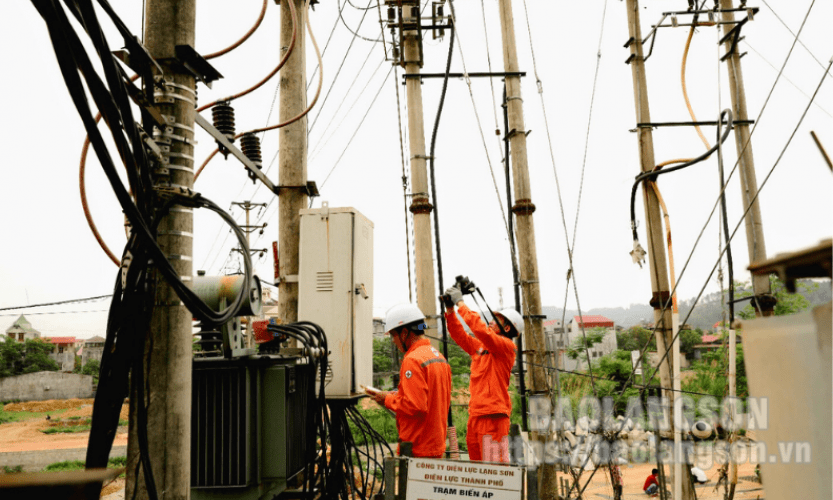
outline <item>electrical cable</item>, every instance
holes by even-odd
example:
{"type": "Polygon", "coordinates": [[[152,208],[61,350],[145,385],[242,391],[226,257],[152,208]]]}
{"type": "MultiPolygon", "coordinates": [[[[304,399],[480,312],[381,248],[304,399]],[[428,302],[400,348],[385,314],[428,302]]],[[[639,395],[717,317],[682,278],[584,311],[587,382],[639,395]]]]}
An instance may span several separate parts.
{"type": "Polygon", "coordinates": [[[413,302],[412,281],[410,254],[408,203],[408,177],[406,172],[404,146],[402,130],[401,109],[400,97],[398,79],[398,66],[394,64],[394,84],[397,103],[398,132],[399,138],[402,169],[402,180],[406,243],[406,257],[408,272],[408,280],[409,302],[413,302]]]}
{"type": "Polygon", "coordinates": [[[107,298],[112,297],[112,293],[107,295],[102,295],[83,298],[76,299],[72,299],[60,301],[30,305],[0,308],[0,311],[3,311],[19,309],[27,309],[57,305],[69,304],[99,300],[107,298]]]}
{"type": "Polygon", "coordinates": [[[310,149],[311,153],[309,162],[313,163],[315,158],[324,150],[326,146],[340,128],[343,123],[369,86],[374,77],[385,61],[385,59],[381,59],[368,80],[360,92],[338,124],[326,140],[324,138],[327,132],[335,121],[336,117],[346,101],[347,97],[354,86],[357,80],[373,52],[372,47],[361,66],[349,86],[344,98],[342,98],[336,110],[333,112],[332,119],[328,120],[327,125],[315,145],[310,149]]]}
{"type": "MultiPolygon", "coordinates": [[[[339,8],[339,18],[345,27],[355,38],[359,38],[365,41],[376,43],[382,43],[382,37],[376,40],[365,37],[357,33],[358,30],[361,26],[361,22],[356,31],[353,31],[347,24],[342,15],[341,0],[337,0],[339,8]]],[[[369,0],[367,8],[362,9],[358,9],[364,11],[362,18],[363,21],[364,16],[368,11],[374,8],[369,5],[373,2],[373,0],[369,0]]]]}
{"type": "Polygon", "coordinates": [[[238,40],[231,45],[221,50],[203,56],[204,59],[209,60],[226,54],[238,47],[243,43],[251,36],[253,35],[260,26],[265,16],[266,10],[267,10],[268,0],[264,0],[262,8],[258,17],[253,26],[238,40]]]}
{"type": "MultiPolygon", "coordinates": [[[[300,113],[294,117],[282,123],[277,124],[254,129],[235,135],[235,139],[247,134],[253,134],[278,129],[289,125],[299,120],[308,114],[311,109],[315,106],[320,95],[320,92],[323,85],[323,66],[321,60],[321,54],[311,28],[308,12],[305,14],[307,29],[314,47],[317,58],[322,69],[319,73],[319,85],[315,95],[311,103],[300,113]]],[[[220,150],[216,148],[203,163],[195,173],[194,181],[196,181],[200,174],[210,161],[220,150]]],[[[309,8],[309,4],[307,4],[307,11],[309,8]]]]}
{"type": "MultiPolygon", "coordinates": [[[[324,108],[331,92],[339,78],[342,69],[348,57],[356,38],[357,37],[353,37],[350,42],[345,52],[343,59],[334,76],[333,80],[330,84],[330,86],[314,119],[308,130],[308,134],[311,132],[318,120],[318,119],[324,108]]],[[[366,11],[360,22],[359,27],[360,28],[366,15],[366,11]]]]}
{"type": "MultiPolygon", "coordinates": [[[[762,0],[764,5],[771,11],[776,18],[798,42],[817,63],[823,70],[825,66],[815,55],[799,38],[789,27],[778,14],[769,4],[766,0],[762,0]]],[[[828,67],[827,71],[826,76],[830,76],[828,67]]]]}
{"type": "MultiPolygon", "coordinates": [[[[766,184],[785,153],[791,142],[801,125],[814,100],[826,78],[827,73],[833,65],[833,59],[832,57],[830,63],[827,67],[824,74],[819,82],[813,95],[810,101],[807,105],[801,117],[795,127],[788,140],[775,162],[773,166],[769,171],[758,189],[758,190],[750,201],[731,234],[727,242],[727,246],[737,233],[740,226],[751,209],[763,188],[766,184]]],[[[718,257],[718,260],[713,267],[700,291],[694,301],[686,317],[682,320],[681,324],[685,324],[688,320],[695,308],[697,303],[704,292],[707,286],[719,264],[726,249],[725,247],[718,257]]],[[[669,353],[681,331],[678,331],[676,335],[672,339],[670,345],[666,348],[664,353],[650,377],[653,378],[669,353]]],[[[627,387],[628,382],[632,379],[635,368],[634,368],[625,384],[625,387],[620,394],[621,395],[627,387]]],[[[711,218],[720,200],[719,197],[706,223],[706,226],[711,218]]],[[[663,305],[663,311],[669,307],[667,303],[663,305]]],[[[636,363],[638,364],[642,358],[643,354],[642,352],[639,359],[636,363]]],[[[617,436],[623,427],[621,427],[616,433],[617,436]]],[[[735,168],[736,168],[740,159],[735,163],[735,168]]],[[[644,387],[641,393],[644,394],[644,387]]],[[[725,183],[723,188],[725,191],[725,183]]],[[[794,41],[793,46],[794,48],[795,43],[794,41]]],[[[787,59],[790,58],[788,54],[787,59]]],[[[659,326],[658,324],[655,331],[659,326]]]]}
{"type": "MultiPolygon", "coordinates": [[[[340,163],[340,162],[353,140],[357,135],[369,113],[371,111],[385,84],[390,75],[393,71],[393,66],[392,66],[385,78],[385,79],[371,102],[367,110],[348,141],[335,163],[326,176],[319,187],[319,190],[323,189],[331,175],[340,163]]],[[[310,206],[312,206],[314,199],[310,200],[310,206]]]]}
{"type": "MultiPolygon", "coordinates": [[[[459,32],[456,35],[461,61],[463,67],[464,79],[466,81],[479,131],[486,156],[488,166],[492,178],[500,209],[503,223],[505,228],[508,239],[510,236],[508,225],[508,218],[501,199],[500,192],[488,150],[484,133],[475,102],[471,85],[471,79],[468,75],[462,48],[462,42],[459,38],[459,32]]],[[[451,22],[455,25],[457,24],[453,0],[449,0],[449,4],[451,16],[451,22]]]]}
{"type": "MultiPolygon", "coordinates": [[[[291,55],[296,45],[297,31],[297,13],[293,2],[288,3],[291,12],[292,30],[292,38],[287,51],[280,60],[277,66],[268,74],[256,84],[242,91],[227,97],[219,99],[197,108],[197,112],[199,113],[220,103],[227,103],[247,95],[262,86],[278,73],[285,64],[291,55]]],[[[269,0],[264,0],[264,13],[265,11],[265,3],[269,0]]]]}
{"type": "MultiPolygon", "coordinates": [[[[447,92],[451,64],[452,60],[456,29],[454,23],[449,22],[450,38],[446,64],[440,98],[432,133],[429,156],[429,169],[431,193],[433,208],[438,288],[441,294],[444,293],[442,258],[438,209],[438,201],[435,170],[435,153],[436,143],[440,122],[447,92]]],[[[448,334],[443,301],[440,299],[440,317],[442,328],[442,338],[445,340],[442,345],[444,358],[448,360],[448,353],[447,344],[448,334]]],[[[451,409],[449,408],[447,419],[449,428],[454,426],[451,409]]]]}

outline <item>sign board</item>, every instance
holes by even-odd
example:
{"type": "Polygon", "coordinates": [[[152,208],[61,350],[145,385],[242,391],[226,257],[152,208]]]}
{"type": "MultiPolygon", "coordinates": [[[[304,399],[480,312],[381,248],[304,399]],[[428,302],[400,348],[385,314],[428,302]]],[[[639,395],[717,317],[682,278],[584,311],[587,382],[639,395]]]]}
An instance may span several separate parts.
{"type": "Polygon", "coordinates": [[[633,372],[637,375],[641,375],[642,373],[642,369],[641,364],[639,365],[637,364],[640,356],[640,351],[636,350],[633,350],[632,352],[631,350],[632,366],[637,369],[633,372]]]}
{"type": "Polygon", "coordinates": [[[406,494],[406,500],[455,500],[473,498],[480,498],[494,500],[521,500],[523,490],[523,468],[514,465],[415,458],[409,458],[408,463],[408,478],[406,494]]]}

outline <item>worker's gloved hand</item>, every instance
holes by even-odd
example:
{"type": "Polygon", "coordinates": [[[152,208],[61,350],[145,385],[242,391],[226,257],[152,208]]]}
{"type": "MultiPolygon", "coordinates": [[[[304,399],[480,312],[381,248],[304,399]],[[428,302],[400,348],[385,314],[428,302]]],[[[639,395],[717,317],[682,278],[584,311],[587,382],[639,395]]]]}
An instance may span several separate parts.
{"type": "Polygon", "coordinates": [[[461,290],[455,286],[453,286],[448,288],[445,292],[444,296],[447,296],[452,306],[463,300],[463,294],[461,290]]]}

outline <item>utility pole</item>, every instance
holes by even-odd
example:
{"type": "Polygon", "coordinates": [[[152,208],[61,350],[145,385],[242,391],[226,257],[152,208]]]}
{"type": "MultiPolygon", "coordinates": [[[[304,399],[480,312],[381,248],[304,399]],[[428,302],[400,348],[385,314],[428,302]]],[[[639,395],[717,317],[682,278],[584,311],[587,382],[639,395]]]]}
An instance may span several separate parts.
{"type": "MultiPolygon", "coordinates": [[[[278,313],[283,324],[297,322],[300,224],[300,210],[308,207],[307,185],[308,120],[306,116],[279,130],[279,184],[281,188],[279,198],[279,282],[278,313]]],[[[293,52],[280,72],[280,91],[279,116],[281,124],[300,114],[306,107],[305,23],[307,14],[304,0],[282,0],[281,7],[280,48],[283,55],[292,42],[292,15],[289,2],[295,3],[297,35],[293,52]]]]}
{"type": "MultiPolygon", "coordinates": [[[[250,234],[254,231],[259,229],[262,235],[264,229],[268,224],[265,222],[259,225],[250,225],[250,211],[257,207],[264,209],[268,205],[265,203],[252,203],[248,200],[243,202],[232,202],[232,204],[240,207],[246,212],[246,224],[240,228],[246,233],[246,241],[250,256],[260,253],[262,257],[267,252],[267,248],[259,249],[251,249],[250,240],[250,234]]],[[[246,326],[246,346],[250,348],[254,347],[254,341],[252,333],[251,317],[247,317],[246,326]]],[[[243,249],[235,249],[242,253],[243,249]]]]}
{"type": "MultiPolygon", "coordinates": [[[[663,219],[659,202],[655,191],[645,186],[642,190],[647,224],[649,264],[653,294],[650,304],[653,308],[658,352],[665,352],[667,348],[672,347],[671,341],[674,335],[674,322],[672,315],[671,299],[663,229],[662,224],[663,219]]],[[[637,123],[646,124],[651,123],[646,76],[644,62],[638,0],[626,0],[629,32],[629,39],[626,45],[630,50],[629,63],[631,67],[634,91],[636,118],[637,123]]],[[[656,164],[654,154],[652,131],[651,126],[637,126],[641,172],[651,172],[656,164]]],[[[662,387],[666,388],[662,397],[667,404],[673,400],[672,356],[666,356],[664,361],[660,366],[660,378],[662,387]]],[[[682,500],[693,500],[694,494],[691,484],[689,468],[685,466],[675,481],[681,482],[682,500]]],[[[676,433],[674,409],[672,404],[670,421],[672,433],[676,433]]],[[[673,364],[679,363],[679,359],[675,358],[673,364]]],[[[657,432],[658,440],[662,433],[657,432]]]]}
{"type": "MultiPolygon", "coordinates": [[[[139,466],[138,424],[137,417],[138,405],[149,405],[147,431],[149,458],[158,494],[167,499],[189,499],[190,493],[192,315],[167,283],[155,272],[155,301],[144,351],[143,372],[145,384],[145,397],[139,401],[131,388],[126,498],[149,498],[142,472],[136,473],[139,466]]],[[[160,112],[169,117],[167,125],[175,130],[168,153],[170,164],[168,181],[174,186],[193,187],[194,126],[196,101],[195,77],[176,61],[176,45],[195,46],[196,0],[146,0],[144,44],[163,69],[167,86],[164,93],[176,95],[174,99],[159,99],[157,105],[160,112]]],[[[187,283],[192,279],[193,229],[193,209],[174,205],[159,224],[158,243],[181,279],[187,283]]]]}
{"type": "MultiPolygon", "coordinates": [[[[535,209],[533,202],[529,178],[525,128],[522,104],[520,80],[515,37],[514,22],[511,0],[499,0],[499,10],[502,33],[504,70],[508,74],[505,78],[508,121],[508,132],[512,165],[514,165],[513,178],[516,203],[510,208],[516,219],[516,227],[519,256],[520,282],[523,296],[526,345],[532,356],[530,394],[550,399],[550,387],[548,375],[544,368],[548,360],[546,353],[546,340],[543,333],[542,312],[533,216],[535,209]]],[[[539,488],[540,499],[551,500],[558,496],[555,464],[545,464],[540,467],[539,488]]],[[[551,438],[548,430],[530,432],[530,439],[543,444],[551,438]]]]}
{"type": "MultiPolygon", "coordinates": [[[[746,123],[748,117],[742,70],[738,51],[731,36],[723,43],[727,50],[731,52],[727,60],[727,64],[734,119],[738,123],[734,124],[735,141],[739,159],[739,172],[744,210],[752,202],[751,210],[744,218],[749,258],[750,263],[765,261],[767,256],[759,201],[757,197],[758,187],[751,144],[749,127],[746,123]]],[[[772,295],[768,275],[752,275],[754,297],[752,303],[757,316],[772,316],[776,300],[772,295]]],[[[720,8],[724,10],[721,15],[724,22],[731,22],[722,26],[725,35],[735,26],[733,22],[735,18],[734,12],[727,12],[726,9],[733,9],[733,0],[720,0],[720,8]]]]}
{"type": "MultiPolygon", "coordinates": [[[[405,70],[405,75],[408,119],[412,196],[412,200],[409,210],[413,213],[417,300],[417,304],[426,317],[426,322],[429,330],[437,331],[437,296],[435,278],[431,214],[433,207],[429,200],[429,188],[427,171],[421,81],[419,75],[423,62],[422,40],[420,26],[420,0],[403,0],[400,15],[401,40],[403,58],[401,62],[405,70]]],[[[431,339],[431,344],[440,349],[439,341],[431,339]]]]}

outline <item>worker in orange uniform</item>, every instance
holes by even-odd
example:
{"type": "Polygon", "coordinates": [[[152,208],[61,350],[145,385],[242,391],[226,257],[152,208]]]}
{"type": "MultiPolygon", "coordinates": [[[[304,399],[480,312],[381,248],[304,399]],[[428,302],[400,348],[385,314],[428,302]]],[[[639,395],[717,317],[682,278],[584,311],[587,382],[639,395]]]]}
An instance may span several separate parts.
{"type": "Polygon", "coordinates": [[[452,304],[456,305],[457,310],[474,334],[473,338],[466,333],[452,307],[446,311],[447,328],[452,338],[472,359],[471,365],[469,415],[466,440],[470,459],[509,463],[508,436],[512,406],[508,391],[511,371],[515,363],[516,347],[511,339],[523,332],[523,319],[515,309],[505,309],[495,314],[495,320],[488,327],[477,313],[469,309],[463,301],[462,291],[455,285],[446,291],[452,304]]]}
{"type": "Polygon", "coordinates": [[[396,347],[405,354],[400,369],[400,382],[397,391],[383,391],[373,394],[375,401],[393,411],[396,416],[397,428],[400,442],[411,442],[413,446],[413,455],[417,457],[442,458],[446,450],[447,418],[450,406],[451,384],[451,369],[445,357],[423,336],[426,328],[425,317],[419,308],[411,303],[391,307],[386,316],[385,327],[396,347]]]}

